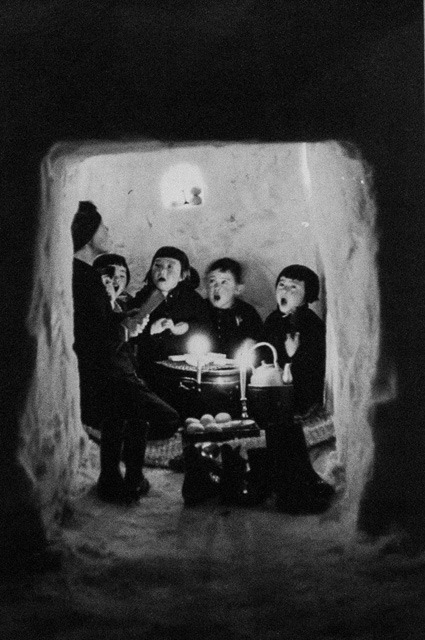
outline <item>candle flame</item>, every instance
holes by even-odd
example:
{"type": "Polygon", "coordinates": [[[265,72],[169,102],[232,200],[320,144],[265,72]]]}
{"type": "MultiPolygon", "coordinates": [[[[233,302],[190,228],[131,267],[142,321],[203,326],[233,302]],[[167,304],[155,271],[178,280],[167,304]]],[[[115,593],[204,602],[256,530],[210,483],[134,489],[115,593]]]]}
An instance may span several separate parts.
{"type": "Polygon", "coordinates": [[[210,345],[210,341],[206,336],[202,335],[194,335],[189,339],[187,346],[188,352],[198,357],[204,355],[209,352],[210,345]]]}

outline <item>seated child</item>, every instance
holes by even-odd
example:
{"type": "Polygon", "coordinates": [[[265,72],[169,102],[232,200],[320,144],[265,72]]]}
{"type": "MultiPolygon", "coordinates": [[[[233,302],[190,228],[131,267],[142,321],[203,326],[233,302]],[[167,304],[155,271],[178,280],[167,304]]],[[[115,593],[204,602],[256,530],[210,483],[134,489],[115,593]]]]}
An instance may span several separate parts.
{"type": "Polygon", "coordinates": [[[262,320],[258,313],[253,306],[242,300],[239,297],[243,290],[241,265],[235,260],[226,257],[214,261],[208,268],[206,272],[206,279],[208,298],[209,314],[213,327],[213,351],[226,354],[229,358],[235,357],[237,351],[246,340],[258,341],[262,330],[262,320]]]}
{"type": "MultiPolygon", "coordinates": [[[[112,253],[106,253],[98,256],[93,262],[93,267],[100,274],[114,312],[123,318],[133,314],[128,309],[129,304],[131,305],[132,296],[130,294],[124,295],[124,290],[130,279],[130,270],[124,257],[118,254],[112,253]]],[[[133,368],[137,368],[137,347],[134,339],[124,341],[116,350],[115,358],[124,360],[131,359],[133,368]]],[[[146,326],[149,320],[149,316],[147,316],[139,323],[141,332],[146,326]]]]}
{"type": "Polygon", "coordinates": [[[276,293],[277,309],[270,314],[265,321],[261,338],[274,346],[277,350],[279,365],[283,368],[286,362],[290,362],[294,388],[295,412],[303,415],[316,404],[323,404],[326,350],[325,323],[307,306],[319,298],[319,279],[316,273],[305,266],[295,264],[284,268],[276,278],[276,293]]]}
{"type": "Polygon", "coordinates": [[[132,307],[140,307],[151,295],[153,291],[157,290],[163,295],[163,300],[150,314],[149,324],[138,340],[139,374],[148,379],[152,378],[152,366],[154,362],[165,359],[170,355],[175,355],[187,353],[187,342],[191,335],[198,333],[209,334],[209,322],[206,302],[194,288],[190,281],[190,265],[187,255],[180,249],[170,246],[163,246],[155,253],[148,273],[145,279],[145,285],[135,296],[132,302],[132,307]]]}
{"type": "Polygon", "coordinates": [[[119,254],[111,253],[106,253],[97,257],[93,263],[93,267],[100,272],[104,284],[110,297],[113,310],[117,312],[121,311],[125,312],[132,298],[125,290],[130,280],[130,272],[125,258],[119,254]]]}
{"type": "Polygon", "coordinates": [[[108,231],[95,205],[88,201],[81,201],[72,223],[72,237],[74,249],[72,288],[74,307],[74,349],[77,356],[80,385],[80,405],[82,418],[86,424],[99,427],[102,432],[100,456],[100,474],[97,486],[98,495],[102,500],[127,504],[136,501],[149,490],[149,483],[143,474],[146,438],[170,438],[180,426],[180,419],[176,411],[158,397],[137,377],[135,368],[121,335],[121,329],[127,329],[129,337],[139,333],[139,318],[128,319],[121,313],[114,313],[100,277],[92,265],[99,253],[107,250],[109,242],[108,231]],[[125,477],[121,472],[120,459],[125,463],[125,477]]]}

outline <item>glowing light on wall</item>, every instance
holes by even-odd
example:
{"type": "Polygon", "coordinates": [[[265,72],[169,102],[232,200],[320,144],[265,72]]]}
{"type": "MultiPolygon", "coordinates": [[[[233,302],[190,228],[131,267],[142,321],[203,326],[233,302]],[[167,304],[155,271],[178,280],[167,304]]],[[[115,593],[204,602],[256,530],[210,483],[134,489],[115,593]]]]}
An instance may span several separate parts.
{"type": "Polygon", "coordinates": [[[162,177],[160,185],[162,203],[167,208],[182,208],[198,206],[204,203],[205,187],[204,180],[200,169],[196,166],[189,163],[180,163],[170,167],[162,177]]]}

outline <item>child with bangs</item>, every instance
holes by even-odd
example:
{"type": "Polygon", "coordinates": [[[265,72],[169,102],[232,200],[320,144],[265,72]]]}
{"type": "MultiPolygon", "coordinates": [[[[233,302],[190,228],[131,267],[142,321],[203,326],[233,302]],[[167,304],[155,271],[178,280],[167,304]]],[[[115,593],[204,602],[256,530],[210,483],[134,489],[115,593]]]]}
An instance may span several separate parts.
{"type": "Polygon", "coordinates": [[[157,306],[150,313],[149,323],[144,332],[138,340],[139,368],[140,374],[153,382],[152,377],[155,368],[154,363],[165,359],[169,356],[187,353],[187,347],[190,337],[196,333],[209,334],[209,322],[206,302],[195,289],[189,260],[185,252],[173,246],[162,246],[154,255],[143,287],[135,296],[132,302],[132,307],[138,308],[156,296],[158,300],[157,306]]]}
{"type": "Polygon", "coordinates": [[[295,409],[296,413],[304,415],[316,405],[323,405],[326,351],[326,335],[324,322],[309,308],[309,304],[318,300],[320,286],[317,274],[304,265],[293,264],[284,268],[279,274],[276,280],[275,291],[277,307],[265,320],[262,339],[272,344],[277,349],[279,365],[283,368],[286,363],[290,363],[293,380],[295,409]]]}

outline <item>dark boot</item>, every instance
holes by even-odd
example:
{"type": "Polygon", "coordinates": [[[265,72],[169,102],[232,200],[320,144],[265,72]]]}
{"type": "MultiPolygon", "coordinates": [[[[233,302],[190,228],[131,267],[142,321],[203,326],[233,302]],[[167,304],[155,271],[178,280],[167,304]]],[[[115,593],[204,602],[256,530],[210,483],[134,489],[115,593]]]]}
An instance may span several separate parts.
{"type": "Polygon", "coordinates": [[[122,442],[122,426],[119,426],[114,422],[105,419],[101,426],[100,461],[100,474],[97,485],[97,492],[99,497],[106,502],[123,502],[125,492],[123,479],[120,470],[120,465],[122,442]]]}
{"type": "Polygon", "coordinates": [[[292,514],[315,514],[324,512],[328,509],[335,492],[333,487],[320,478],[312,469],[307,473],[304,465],[299,465],[299,468],[292,468],[290,476],[282,472],[281,479],[276,494],[276,507],[279,511],[292,514]]]}
{"type": "Polygon", "coordinates": [[[125,425],[123,439],[122,459],[126,468],[124,480],[127,502],[135,502],[142,496],[147,494],[150,488],[150,484],[143,474],[143,469],[146,447],[146,440],[147,424],[136,421],[127,421],[125,425]]]}
{"type": "Polygon", "coordinates": [[[272,495],[272,481],[270,457],[266,448],[252,449],[248,451],[248,456],[249,470],[247,478],[248,482],[248,492],[251,498],[252,504],[260,504],[272,495]]]}
{"type": "Polygon", "coordinates": [[[184,450],[184,458],[185,474],[182,487],[182,495],[185,506],[194,506],[216,497],[219,495],[219,489],[221,473],[220,465],[210,456],[194,445],[187,445],[184,450]]]}
{"type": "Polygon", "coordinates": [[[220,497],[223,504],[229,504],[244,506],[250,506],[251,502],[251,498],[248,488],[248,468],[246,460],[240,454],[240,446],[233,448],[228,444],[221,445],[222,472],[220,486],[220,497]]]}
{"type": "Polygon", "coordinates": [[[288,485],[285,489],[281,488],[280,492],[276,496],[276,501],[275,506],[278,511],[294,515],[300,515],[317,514],[325,512],[330,507],[330,497],[326,497],[317,492],[315,489],[302,484],[298,485],[288,485]]]}

